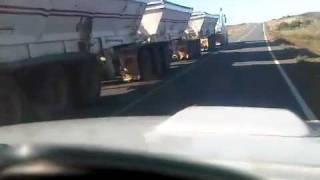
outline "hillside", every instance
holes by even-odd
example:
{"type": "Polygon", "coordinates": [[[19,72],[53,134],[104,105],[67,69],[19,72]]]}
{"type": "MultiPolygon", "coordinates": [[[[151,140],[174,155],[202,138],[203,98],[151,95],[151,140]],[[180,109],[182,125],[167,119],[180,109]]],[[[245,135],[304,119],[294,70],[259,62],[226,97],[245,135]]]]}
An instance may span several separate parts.
{"type": "Polygon", "coordinates": [[[298,47],[302,48],[306,48],[315,53],[320,54],[320,12],[311,12],[300,15],[294,16],[289,16],[274,20],[268,21],[267,26],[271,40],[278,40],[289,43],[298,47]]]}
{"type": "Polygon", "coordinates": [[[305,13],[299,16],[309,17],[318,18],[320,18],[320,12],[307,12],[309,13],[305,13]]]}
{"type": "Polygon", "coordinates": [[[244,24],[233,25],[229,25],[228,28],[228,32],[230,39],[234,39],[232,38],[235,37],[241,36],[241,35],[246,33],[248,29],[247,28],[247,24],[243,23],[244,24]]]}

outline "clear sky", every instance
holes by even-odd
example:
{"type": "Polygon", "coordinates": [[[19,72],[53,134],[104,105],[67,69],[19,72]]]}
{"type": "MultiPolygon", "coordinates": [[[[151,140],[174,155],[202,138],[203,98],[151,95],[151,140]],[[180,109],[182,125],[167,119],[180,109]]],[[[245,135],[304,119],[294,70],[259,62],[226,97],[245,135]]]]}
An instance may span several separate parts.
{"type": "Polygon", "coordinates": [[[283,16],[290,15],[300,14],[311,11],[320,11],[320,0],[168,0],[182,5],[193,7],[197,10],[206,11],[209,13],[218,13],[221,6],[227,15],[229,20],[229,24],[237,24],[245,22],[260,22],[271,19],[275,18],[279,18],[283,16]]]}

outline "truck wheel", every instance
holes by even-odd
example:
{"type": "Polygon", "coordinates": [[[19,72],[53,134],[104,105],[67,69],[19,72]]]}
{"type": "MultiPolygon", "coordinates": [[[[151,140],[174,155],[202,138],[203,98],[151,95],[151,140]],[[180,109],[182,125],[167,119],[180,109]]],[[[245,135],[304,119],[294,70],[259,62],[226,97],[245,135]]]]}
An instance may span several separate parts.
{"type": "Polygon", "coordinates": [[[71,107],[70,92],[70,85],[68,77],[63,67],[58,66],[54,66],[46,69],[43,73],[39,79],[35,79],[35,86],[32,93],[33,93],[32,104],[33,104],[32,109],[36,116],[36,118],[40,118],[41,120],[45,120],[54,118],[60,115],[65,112],[71,107]]]}
{"type": "Polygon", "coordinates": [[[23,114],[23,104],[24,98],[23,94],[21,90],[14,79],[15,78],[4,77],[0,77],[0,83],[2,84],[0,87],[0,123],[9,124],[14,124],[22,122],[23,114]]]}
{"type": "Polygon", "coordinates": [[[101,89],[101,70],[100,72],[99,64],[94,62],[89,62],[91,63],[85,63],[77,67],[77,71],[73,79],[73,89],[72,89],[74,101],[76,106],[78,106],[82,107],[83,106],[92,105],[96,104],[100,97],[101,89]]]}
{"type": "Polygon", "coordinates": [[[142,80],[151,80],[155,79],[155,77],[153,73],[152,58],[150,50],[147,48],[144,48],[140,49],[138,57],[139,67],[142,80]]]}

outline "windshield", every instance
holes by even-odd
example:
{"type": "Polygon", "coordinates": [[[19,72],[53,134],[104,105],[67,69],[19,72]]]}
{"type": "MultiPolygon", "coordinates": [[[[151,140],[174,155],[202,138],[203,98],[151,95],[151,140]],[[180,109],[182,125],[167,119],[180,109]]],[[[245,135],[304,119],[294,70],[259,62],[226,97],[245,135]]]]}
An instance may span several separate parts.
{"type": "MultiPolygon", "coordinates": [[[[145,137],[156,129],[158,133],[187,139],[177,139],[176,144],[185,143],[198,136],[185,133],[194,132],[198,135],[220,133],[224,134],[269,135],[276,136],[317,137],[314,133],[317,129],[316,121],[320,115],[320,0],[271,0],[263,1],[233,0],[219,1],[215,0],[189,1],[176,0],[166,1],[120,0],[42,1],[25,0],[15,1],[0,1],[0,133],[11,132],[10,138],[4,139],[5,143],[20,143],[13,134],[19,133],[24,140],[33,139],[30,143],[37,143],[40,137],[42,142],[84,143],[80,141],[68,139],[67,134],[72,132],[85,137],[91,135],[86,144],[107,138],[106,144],[128,145],[139,148],[133,139],[131,142],[128,138],[143,138],[144,143],[155,142],[145,137]],[[113,136],[115,127],[126,127],[118,132],[119,136],[113,136]],[[7,127],[24,127],[9,132],[7,127]],[[28,125],[33,128],[7,125],[28,125]],[[57,126],[49,122],[60,122],[57,126]],[[236,126],[231,121],[237,121],[236,126]],[[38,121],[43,123],[40,127],[38,121]]],[[[222,143],[219,138],[212,138],[209,143],[222,143]]],[[[169,149],[176,143],[169,143],[163,145],[169,149]]],[[[241,140],[229,141],[229,143],[241,143],[241,140]]],[[[273,159],[286,160],[274,155],[273,159]]],[[[254,150],[244,151],[254,155],[254,150]]],[[[217,151],[215,157],[221,157],[217,151]]]]}

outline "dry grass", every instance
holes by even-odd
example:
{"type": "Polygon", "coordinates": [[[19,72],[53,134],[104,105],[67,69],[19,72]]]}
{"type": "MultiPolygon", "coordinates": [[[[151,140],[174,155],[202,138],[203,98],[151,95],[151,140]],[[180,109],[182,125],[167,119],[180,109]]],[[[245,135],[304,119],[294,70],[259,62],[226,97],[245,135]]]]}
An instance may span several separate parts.
{"type": "Polygon", "coordinates": [[[300,17],[292,18],[285,19],[273,20],[267,23],[270,35],[273,40],[283,39],[295,45],[300,48],[306,48],[315,53],[320,54],[320,19],[316,18],[304,17],[300,17]],[[294,21],[298,21],[296,20],[302,21],[311,20],[312,22],[310,25],[304,26],[298,28],[286,29],[279,29],[279,25],[284,22],[288,23],[292,23],[294,21]]]}
{"type": "Polygon", "coordinates": [[[245,33],[247,30],[247,24],[240,24],[238,25],[232,25],[228,26],[228,34],[231,36],[238,36],[245,33]]]}

